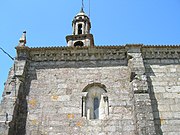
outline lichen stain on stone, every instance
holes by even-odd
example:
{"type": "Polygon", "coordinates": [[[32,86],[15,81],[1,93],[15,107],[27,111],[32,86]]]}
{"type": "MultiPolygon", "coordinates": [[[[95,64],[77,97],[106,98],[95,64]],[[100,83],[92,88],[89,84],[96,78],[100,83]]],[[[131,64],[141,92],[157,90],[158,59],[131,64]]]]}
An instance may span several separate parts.
{"type": "Polygon", "coordinates": [[[160,119],[161,124],[162,126],[165,122],[164,119],[160,119]]]}
{"type": "Polygon", "coordinates": [[[58,96],[57,95],[53,95],[52,97],[51,95],[51,98],[53,101],[57,101],[58,100],[58,96]]]}
{"type": "Polygon", "coordinates": [[[82,122],[78,122],[77,121],[76,126],[81,127],[82,126],[82,122]]]}
{"type": "Polygon", "coordinates": [[[32,125],[37,125],[38,123],[38,121],[36,119],[31,121],[32,125]]]}
{"type": "Polygon", "coordinates": [[[33,107],[35,107],[37,104],[37,100],[35,99],[33,99],[29,101],[29,105],[33,107]]]}
{"type": "Polygon", "coordinates": [[[74,118],[74,114],[69,114],[67,115],[68,119],[73,119],[74,118]]]}

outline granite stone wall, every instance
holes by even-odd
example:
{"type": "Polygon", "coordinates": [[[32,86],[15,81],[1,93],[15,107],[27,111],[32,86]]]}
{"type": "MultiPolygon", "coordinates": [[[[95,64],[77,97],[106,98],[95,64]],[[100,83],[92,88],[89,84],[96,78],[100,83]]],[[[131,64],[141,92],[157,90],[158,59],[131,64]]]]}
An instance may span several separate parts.
{"type": "Polygon", "coordinates": [[[99,61],[89,61],[94,63],[95,66],[89,68],[87,61],[82,64],[79,63],[79,67],[74,67],[71,65],[75,62],[66,62],[67,68],[63,67],[61,62],[57,63],[39,62],[35,62],[30,64],[30,68],[28,73],[31,86],[26,88],[29,92],[27,99],[28,107],[28,112],[26,126],[26,130],[27,134],[37,135],[40,134],[56,135],[77,134],[102,134],[100,135],[110,134],[114,135],[125,134],[131,135],[135,134],[136,127],[134,113],[134,99],[132,90],[129,82],[130,80],[130,70],[127,66],[123,65],[118,66],[118,62],[111,62],[113,66],[97,67],[99,61]],[[88,120],[84,117],[82,117],[82,96],[84,95],[83,90],[86,86],[95,83],[93,84],[99,83],[105,85],[109,102],[109,116],[101,120],[95,119],[88,120]]]}
{"type": "Polygon", "coordinates": [[[0,106],[0,135],[71,135],[121,135],[176,135],[180,133],[180,107],[180,50],[178,46],[171,47],[161,46],[126,45],[126,46],[101,47],[85,48],[58,47],[50,48],[39,48],[17,47],[17,57],[14,68],[11,69],[5,87],[3,95],[3,99],[0,106]],[[99,87],[103,86],[105,93],[102,97],[107,101],[104,105],[108,105],[108,115],[104,115],[101,119],[87,119],[87,115],[83,110],[84,106],[83,101],[87,93],[85,89],[91,86],[99,87]]]}
{"type": "Polygon", "coordinates": [[[180,134],[180,82],[180,60],[178,59],[147,59],[143,62],[145,63],[147,77],[148,79],[148,85],[149,87],[151,100],[153,108],[153,112],[155,124],[155,126],[157,134],[172,135],[176,135],[180,134]]]}

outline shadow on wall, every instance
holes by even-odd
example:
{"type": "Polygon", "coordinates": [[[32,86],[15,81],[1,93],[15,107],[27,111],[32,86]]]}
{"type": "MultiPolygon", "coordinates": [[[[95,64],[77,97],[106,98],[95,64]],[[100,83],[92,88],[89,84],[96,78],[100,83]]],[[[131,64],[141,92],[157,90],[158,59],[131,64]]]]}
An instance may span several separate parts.
{"type": "MultiPolygon", "coordinates": [[[[9,124],[9,128],[10,126],[9,130],[8,135],[24,135],[28,134],[26,132],[26,126],[28,110],[28,104],[27,97],[29,94],[30,87],[31,83],[32,80],[37,79],[36,74],[34,76],[34,78],[25,78],[25,81],[20,84],[18,92],[17,99],[15,104],[15,108],[13,114],[13,118],[11,122],[9,124]]],[[[33,72],[35,73],[35,71],[31,71],[33,72]]]]}
{"type": "Polygon", "coordinates": [[[49,61],[41,62],[34,62],[36,69],[47,69],[64,68],[89,68],[106,67],[112,67],[123,66],[127,66],[127,59],[123,59],[125,60],[95,60],[79,61],[55,61],[47,62],[49,61]]]}
{"type": "Polygon", "coordinates": [[[148,73],[147,77],[148,85],[149,92],[151,101],[153,114],[154,120],[155,130],[157,135],[162,135],[163,133],[161,127],[161,121],[159,112],[158,107],[157,98],[156,100],[154,89],[152,84],[152,80],[151,80],[150,76],[155,76],[155,75],[151,67],[149,66],[151,65],[146,65],[146,69],[145,67],[146,73],[148,73]]]}
{"type": "Polygon", "coordinates": [[[26,97],[27,96],[23,95],[23,91],[25,86],[22,84],[20,84],[19,90],[16,102],[15,103],[14,111],[13,113],[13,117],[12,121],[9,124],[9,131],[8,135],[25,135],[26,131],[25,130],[26,125],[27,111],[27,104],[26,97]]]}

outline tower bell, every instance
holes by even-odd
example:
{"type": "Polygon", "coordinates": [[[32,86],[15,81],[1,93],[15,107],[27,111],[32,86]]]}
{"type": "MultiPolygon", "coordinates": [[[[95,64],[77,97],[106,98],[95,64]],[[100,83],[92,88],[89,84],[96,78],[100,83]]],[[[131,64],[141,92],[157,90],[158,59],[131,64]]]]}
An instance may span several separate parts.
{"type": "Polygon", "coordinates": [[[81,8],[81,10],[74,18],[72,22],[72,24],[73,30],[72,35],[70,35],[66,36],[67,45],[70,46],[74,47],[79,46],[94,46],[94,41],[93,36],[94,35],[90,34],[91,24],[89,17],[87,16],[83,10],[83,8],[81,8]]]}

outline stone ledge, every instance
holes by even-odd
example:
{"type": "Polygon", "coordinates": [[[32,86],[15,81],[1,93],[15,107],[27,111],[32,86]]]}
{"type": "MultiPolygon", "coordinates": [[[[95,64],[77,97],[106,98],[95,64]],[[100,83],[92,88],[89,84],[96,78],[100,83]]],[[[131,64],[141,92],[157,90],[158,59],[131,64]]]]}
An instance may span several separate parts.
{"type": "Polygon", "coordinates": [[[143,59],[176,59],[174,58],[179,59],[180,57],[180,46],[174,46],[168,47],[170,46],[166,46],[158,47],[160,46],[154,47],[156,46],[152,47],[145,47],[145,45],[142,49],[142,55],[143,59]]]}
{"type": "Polygon", "coordinates": [[[112,49],[106,48],[72,48],[65,48],[65,50],[46,50],[42,49],[38,50],[33,50],[33,48],[30,52],[30,59],[36,61],[60,61],[69,60],[71,61],[78,60],[82,61],[80,60],[109,60],[109,59],[113,60],[126,59],[126,53],[125,49],[121,48],[122,47],[118,48],[119,47],[115,48],[110,48],[112,49]]]}

